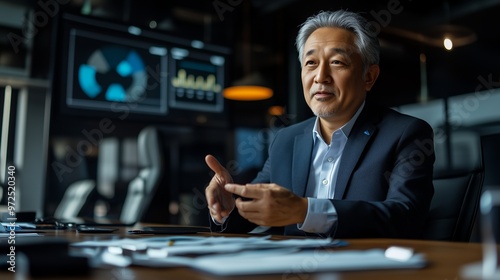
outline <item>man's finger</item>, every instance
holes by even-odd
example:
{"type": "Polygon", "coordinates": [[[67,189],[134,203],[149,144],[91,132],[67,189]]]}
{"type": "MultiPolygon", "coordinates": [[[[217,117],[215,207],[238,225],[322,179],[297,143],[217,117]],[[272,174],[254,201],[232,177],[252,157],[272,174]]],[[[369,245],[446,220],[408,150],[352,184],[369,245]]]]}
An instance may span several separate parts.
{"type": "Polygon", "coordinates": [[[260,198],[261,196],[261,191],[254,185],[246,185],[230,184],[226,184],[224,187],[226,191],[230,192],[239,196],[247,198],[260,198]]]}
{"type": "Polygon", "coordinates": [[[217,174],[220,174],[224,172],[225,170],[224,168],[215,157],[211,155],[207,155],[205,158],[205,160],[209,168],[217,174]]]}
{"type": "Polygon", "coordinates": [[[255,213],[259,213],[262,209],[260,208],[262,208],[255,200],[245,201],[240,198],[237,198],[235,202],[236,207],[240,212],[249,213],[253,212],[255,213]]]}
{"type": "Polygon", "coordinates": [[[217,203],[217,199],[216,201],[214,190],[213,192],[214,187],[210,187],[210,186],[205,189],[205,196],[207,200],[208,208],[213,207],[214,204],[217,203]]]}

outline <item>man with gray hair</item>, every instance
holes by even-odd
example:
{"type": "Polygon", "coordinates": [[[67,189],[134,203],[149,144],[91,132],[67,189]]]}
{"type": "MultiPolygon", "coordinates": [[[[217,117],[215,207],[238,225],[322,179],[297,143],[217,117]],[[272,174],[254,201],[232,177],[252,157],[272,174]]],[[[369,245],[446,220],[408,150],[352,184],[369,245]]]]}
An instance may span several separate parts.
{"type": "Polygon", "coordinates": [[[366,93],[371,90],[379,75],[379,42],[366,19],[356,13],[341,10],[321,12],[309,18],[301,25],[296,41],[301,67],[301,76],[305,101],[316,116],[280,130],[269,146],[269,156],[262,169],[250,184],[234,184],[228,171],[211,155],[205,156],[206,163],[215,173],[205,192],[210,213],[211,228],[216,231],[245,233],[258,227],[267,228],[270,232],[297,235],[331,236],[337,238],[381,237],[390,238],[420,238],[434,191],[432,180],[434,159],[433,130],[426,122],[371,103],[366,100],[366,93]]]}

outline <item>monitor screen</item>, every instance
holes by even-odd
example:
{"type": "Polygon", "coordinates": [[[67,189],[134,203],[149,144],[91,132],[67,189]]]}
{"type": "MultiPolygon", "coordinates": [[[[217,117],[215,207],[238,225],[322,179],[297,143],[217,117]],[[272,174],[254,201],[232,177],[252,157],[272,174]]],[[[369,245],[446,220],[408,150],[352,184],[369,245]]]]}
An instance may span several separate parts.
{"type": "Polygon", "coordinates": [[[170,81],[169,97],[170,106],[173,108],[212,112],[222,112],[224,107],[222,92],[222,86],[224,83],[224,70],[225,58],[219,55],[203,53],[196,50],[190,50],[186,48],[175,47],[171,49],[170,72],[174,74],[170,81]]]}
{"type": "Polygon", "coordinates": [[[62,38],[58,54],[60,58],[59,70],[56,75],[62,114],[80,117],[110,117],[158,122],[168,122],[176,124],[187,124],[223,126],[227,124],[225,102],[222,93],[224,87],[227,63],[229,52],[227,48],[198,41],[171,36],[161,31],[115,23],[78,15],[64,14],[60,32],[62,38]]]}
{"type": "Polygon", "coordinates": [[[168,110],[167,101],[167,90],[166,75],[154,75],[157,68],[166,74],[167,64],[167,48],[138,41],[76,29],[70,30],[67,72],[66,106],[70,107],[95,110],[118,111],[126,107],[132,112],[151,114],[166,114],[168,110]]]}

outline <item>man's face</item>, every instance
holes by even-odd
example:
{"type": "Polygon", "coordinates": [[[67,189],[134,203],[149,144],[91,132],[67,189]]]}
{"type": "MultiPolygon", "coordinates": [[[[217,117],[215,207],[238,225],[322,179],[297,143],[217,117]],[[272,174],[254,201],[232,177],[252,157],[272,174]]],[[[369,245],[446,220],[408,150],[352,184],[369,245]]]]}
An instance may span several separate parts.
{"type": "Polygon", "coordinates": [[[365,98],[366,92],[370,90],[378,75],[378,65],[371,66],[367,74],[363,75],[363,66],[361,57],[355,46],[355,37],[352,32],[338,28],[319,28],[312,33],[305,43],[301,76],[305,100],[314,114],[326,120],[346,122],[352,117],[365,98]]]}

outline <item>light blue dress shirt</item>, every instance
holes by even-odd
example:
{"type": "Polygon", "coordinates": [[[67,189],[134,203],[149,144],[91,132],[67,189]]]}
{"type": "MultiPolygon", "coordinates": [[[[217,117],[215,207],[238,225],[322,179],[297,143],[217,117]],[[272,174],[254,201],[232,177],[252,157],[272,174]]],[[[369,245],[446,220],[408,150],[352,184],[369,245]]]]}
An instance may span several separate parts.
{"type": "Polygon", "coordinates": [[[364,106],[364,102],[351,119],[345,125],[333,132],[330,144],[327,144],[321,134],[319,126],[319,118],[317,118],[312,134],[314,145],[312,155],[312,163],[310,167],[310,175],[308,181],[305,195],[308,199],[308,209],[306,217],[303,223],[298,225],[298,229],[308,232],[317,233],[326,233],[335,227],[338,218],[336,210],[330,200],[334,198],[336,181],[341,157],[346,143],[353,126],[364,106]]]}

